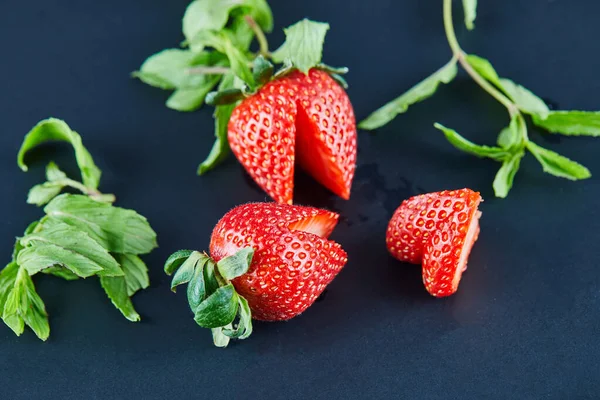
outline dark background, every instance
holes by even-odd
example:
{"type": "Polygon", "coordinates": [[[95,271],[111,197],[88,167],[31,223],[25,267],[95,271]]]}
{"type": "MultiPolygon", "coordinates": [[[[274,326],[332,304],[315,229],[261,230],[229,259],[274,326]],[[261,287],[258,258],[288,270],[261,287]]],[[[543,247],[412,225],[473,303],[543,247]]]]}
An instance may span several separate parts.
{"type": "MultiPolygon", "coordinates": [[[[189,115],[169,110],[163,104],[168,94],[128,78],[147,56],[181,41],[180,20],[188,1],[4,0],[0,3],[0,110],[1,259],[9,261],[14,237],[42,212],[24,202],[29,188],[43,180],[43,165],[52,158],[73,175],[77,172],[69,146],[48,146],[29,158],[35,165],[27,175],[16,167],[16,154],[24,134],[42,117],[61,117],[78,131],[104,173],[100,189],[117,194],[119,205],[136,209],[148,218],[159,235],[160,248],[145,258],[150,267],[151,288],[135,296],[134,303],[144,321],[130,324],[112,306],[95,279],[71,283],[48,277],[36,277],[36,284],[50,314],[51,336],[45,344],[28,331],[18,339],[5,325],[0,326],[0,395],[1,399],[274,398],[282,399],[355,398],[457,399],[461,398],[592,399],[600,392],[598,335],[600,331],[599,216],[600,139],[531,135],[534,141],[588,165],[594,175],[590,180],[575,183],[545,175],[531,155],[526,157],[508,199],[495,200],[490,186],[499,164],[471,157],[453,149],[431,125],[438,120],[480,143],[493,143],[497,132],[509,122],[503,109],[463,76],[373,135],[360,131],[358,165],[351,201],[340,200],[301,176],[297,185],[299,202],[335,209],[344,216],[333,236],[348,251],[350,261],[323,298],[299,318],[286,323],[256,323],[253,337],[224,349],[213,348],[209,332],[195,326],[183,293],[172,295],[161,265],[171,252],[180,248],[206,249],[213,225],[231,206],[266,198],[250,181],[232,156],[225,165],[202,178],[195,176],[196,165],[208,154],[213,138],[210,107],[189,115]],[[399,263],[387,255],[384,242],[386,222],[402,200],[415,193],[462,187],[477,189],[484,195],[482,231],[456,296],[434,300],[424,291],[418,267],[399,263]]],[[[441,1],[343,0],[271,1],[277,27],[269,39],[273,48],[283,41],[282,28],[306,16],[331,23],[325,50],[326,63],[349,66],[350,95],[359,119],[438,68],[451,57],[442,29],[441,1]]],[[[562,109],[600,110],[599,2],[555,0],[481,1],[476,30],[467,34],[456,9],[458,36],[465,49],[491,59],[501,75],[514,79],[562,109]]]]}

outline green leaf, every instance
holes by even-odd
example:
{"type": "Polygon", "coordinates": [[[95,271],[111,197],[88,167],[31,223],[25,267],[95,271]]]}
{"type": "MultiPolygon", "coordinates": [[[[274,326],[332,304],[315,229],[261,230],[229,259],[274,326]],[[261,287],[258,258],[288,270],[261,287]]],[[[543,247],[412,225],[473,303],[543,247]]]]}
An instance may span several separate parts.
{"type": "Polygon", "coordinates": [[[504,162],[499,170],[496,175],[493,183],[493,187],[495,192],[496,197],[505,198],[510,190],[513,184],[514,178],[518,170],[520,165],[520,161],[524,154],[525,153],[521,151],[514,154],[504,162]]]}
{"type": "Polygon", "coordinates": [[[166,103],[167,107],[174,110],[186,112],[193,111],[201,107],[204,102],[206,96],[220,80],[220,76],[211,76],[205,75],[206,78],[201,86],[189,88],[182,88],[175,91],[168,99],[166,103]]]}
{"type": "Polygon", "coordinates": [[[108,204],[95,201],[84,195],[63,194],[50,202],[44,209],[50,220],[60,221],[72,226],[86,233],[101,244],[111,253],[144,254],[148,253],[157,246],[156,235],[145,218],[134,211],[113,206],[108,204]]]}
{"type": "Polygon", "coordinates": [[[235,330],[229,329],[227,328],[223,329],[223,334],[233,339],[245,339],[251,335],[253,328],[252,326],[251,313],[248,303],[246,299],[238,295],[239,311],[239,320],[237,326],[235,330]]]}
{"type": "Polygon", "coordinates": [[[86,277],[94,275],[111,276],[122,276],[123,272],[116,261],[102,246],[83,231],[63,223],[54,223],[50,226],[43,225],[41,231],[30,233],[19,240],[24,247],[18,254],[17,263],[32,275],[46,268],[57,265],[64,266],[74,273],[81,277],[86,277]]]}
{"type": "Polygon", "coordinates": [[[479,56],[472,54],[466,55],[466,60],[476,72],[488,81],[493,84],[502,90],[502,86],[500,82],[500,78],[491,63],[486,59],[479,56]]]}
{"type": "Polygon", "coordinates": [[[191,65],[195,55],[189,50],[171,48],[163,50],[147,58],[138,71],[133,72],[132,76],[141,80],[145,83],[152,86],[163,89],[174,89],[181,86],[187,78],[187,74],[186,69],[191,65]]]}
{"type": "Polygon", "coordinates": [[[238,296],[232,284],[227,285],[219,288],[202,302],[197,308],[195,312],[195,320],[198,325],[207,328],[215,328],[222,327],[233,322],[238,310],[238,296]]]}
{"type": "Polygon", "coordinates": [[[501,78],[500,80],[501,88],[515,103],[520,110],[528,114],[535,115],[542,119],[546,119],[550,111],[544,101],[527,89],[522,86],[517,84],[510,80],[501,78]]]}
{"type": "Polygon", "coordinates": [[[14,286],[8,295],[4,308],[2,317],[5,323],[18,335],[22,334],[24,329],[24,324],[30,327],[39,338],[45,341],[48,337],[50,332],[47,315],[44,304],[35,289],[33,282],[25,269],[20,268],[18,270],[14,286]]]}
{"type": "Polygon", "coordinates": [[[223,29],[227,23],[229,15],[233,8],[237,7],[243,4],[244,0],[194,0],[186,9],[183,19],[183,33],[188,42],[192,42],[199,33],[203,31],[211,31],[209,30],[219,31],[223,29]]]}
{"type": "Polygon", "coordinates": [[[32,188],[30,190],[28,194],[27,203],[32,204],[39,206],[46,204],[50,201],[60,193],[64,187],[63,183],[57,182],[45,182],[45,183],[36,185],[32,188]]]}
{"type": "Polygon", "coordinates": [[[122,313],[124,317],[130,321],[135,322],[140,320],[140,316],[135,309],[128,294],[128,289],[125,277],[121,276],[117,277],[100,277],[101,285],[115,307],[122,313]]]}
{"type": "Polygon", "coordinates": [[[367,130],[373,130],[385,125],[395,118],[398,114],[406,112],[411,105],[424,100],[428,98],[435,93],[440,83],[448,83],[453,80],[457,73],[456,59],[453,59],[440,69],[410,89],[402,95],[375,111],[359,124],[359,128],[367,130]]]}
{"type": "Polygon", "coordinates": [[[13,261],[0,271],[0,316],[3,310],[9,293],[15,283],[19,267],[17,263],[13,261]]]}
{"type": "Polygon", "coordinates": [[[323,46],[326,34],[329,28],[329,24],[304,19],[284,29],[286,40],[281,47],[272,53],[272,58],[276,63],[281,63],[288,59],[294,66],[307,75],[310,69],[316,66],[321,62],[322,56],[323,46]]]}
{"type": "Polygon", "coordinates": [[[231,280],[244,274],[248,271],[254,254],[254,250],[251,246],[240,250],[230,256],[224,258],[217,262],[217,267],[219,272],[222,277],[228,280],[231,280]]]}
{"type": "Polygon", "coordinates": [[[249,13],[261,28],[264,32],[271,32],[273,28],[273,19],[272,12],[266,0],[243,0],[243,4],[249,9],[249,13]]]}
{"type": "Polygon", "coordinates": [[[600,112],[576,111],[550,111],[545,120],[535,115],[533,117],[533,121],[536,125],[553,133],[558,133],[566,135],[600,136],[600,112]]]}
{"type": "Polygon", "coordinates": [[[236,104],[229,104],[227,105],[217,106],[214,113],[215,125],[215,135],[216,139],[210,152],[206,159],[201,163],[197,171],[198,175],[202,175],[222,163],[229,153],[229,146],[227,138],[227,126],[235,105],[236,104]]]}
{"type": "Polygon", "coordinates": [[[222,105],[226,105],[230,104],[235,103],[241,100],[245,97],[244,93],[241,89],[235,88],[231,88],[220,91],[216,91],[212,92],[207,95],[206,100],[207,104],[215,106],[222,105]]]}
{"type": "Polygon", "coordinates": [[[199,306],[204,300],[206,296],[206,292],[205,281],[203,271],[204,265],[206,264],[207,258],[202,258],[196,262],[193,274],[188,284],[187,291],[187,296],[189,305],[191,310],[195,314],[199,306]]]}
{"type": "Polygon", "coordinates": [[[31,149],[43,143],[50,141],[63,141],[71,143],[74,149],[77,162],[81,172],[83,182],[88,188],[97,189],[101,175],[100,169],[95,165],[91,155],[83,145],[80,135],[76,132],[70,129],[68,125],[63,121],[55,118],[50,118],[41,121],[26,135],[18,154],[18,165],[23,171],[27,171],[28,167],[24,161],[25,154],[31,149]]]}
{"type": "Polygon", "coordinates": [[[127,295],[131,296],[141,289],[145,289],[149,287],[150,281],[149,283],[148,269],[146,265],[138,256],[129,254],[115,254],[114,257],[121,267],[124,273],[124,276],[127,287],[127,295]]]}
{"type": "Polygon", "coordinates": [[[528,142],[527,145],[528,150],[532,153],[542,166],[544,171],[545,172],[555,176],[565,178],[571,180],[580,180],[589,178],[591,175],[590,171],[582,165],[565,157],[547,149],[541,147],[532,142],[528,142]]]}
{"type": "Polygon", "coordinates": [[[267,83],[272,77],[274,73],[274,65],[267,60],[260,54],[254,61],[253,66],[253,72],[254,80],[256,81],[257,85],[261,86],[267,83]]]}
{"type": "Polygon", "coordinates": [[[42,270],[41,272],[46,274],[55,276],[63,279],[69,281],[76,280],[80,278],[75,274],[69,270],[63,267],[55,266],[54,266],[42,270]]]}
{"type": "Polygon", "coordinates": [[[219,288],[220,284],[216,274],[216,264],[210,259],[208,259],[204,267],[204,273],[205,287],[206,295],[209,296],[215,292],[219,288]]]}
{"type": "Polygon", "coordinates": [[[500,133],[497,140],[497,144],[502,148],[506,150],[517,146],[521,146],[524,136],[522,133],[523,126],[522,128],[519,118],[515,116],[511,120],[509,126],[503,129],[500,133]]]}
{"type": "Polygon", "coordinates": [[[226,31],[216,32],[218,31],[200,31],[191,42],[191,46],[194,51],[198,48],[202,48],[205,46],[209,46],[226,55],[230,63],[230,67],[234,74],[248,84],[253,86],[254,80],[249,65],[250,60],[242,51],[235,46],[233,34],[226,31]]]}
{"type": "Polygon", "coordinates": [[[193,251],[191,250],[179,250],[169,256],[169,257],[166,261],[164,266],[164,270],[167,275],[171,275],[192,255],[193,251]]]}
{"type": "Polygon", "coordinates": [[[479,157],[486,157],[501,161],[508,155],[503,149],[496,147],[491,147],[479,145],[473,143],[463,137],[455,131],[435,122],[434,126],[443,132],[447,140],[455,147],[460,150],[479,157]]]}
{"type": "Polygon", "coordinates": [[[474,27],[474,22],[476,18],[477,12],[477,0],[462,0],[463,4],[464,12],[464,18],[465,24],[468,30],[473,30],[475,26],[474,27]]]}
{"type": "MultiPolygon", "coordinates": [[[[220,347],[222,348],[227,347],[230,341],[230,338],[223,333],[225,327],[220,327],[218,328],[212,328],[211,330],[213,338],[213,342],[216,347],[220,347]]],[[[229,324],[225,326],[228,328],[232,328],[232,324],[229,324]]]]}
{"type": "Polygon", "coordinates": [[[52,182],[67,179],[67,175],[53,162],[52,161],[47,164],[46,171],[46,177],[48,181],[52,182]]]}
{"type": "Polygon", "coordinates": [[[173,278],[171,285],[171,290],[175,292],[177,286],[188,283],[193,278],[195,270],[199,268],[205,264],[208,259],[206,255],[199,252],[195,251],[186,259],[177,270],[173,278]]]}

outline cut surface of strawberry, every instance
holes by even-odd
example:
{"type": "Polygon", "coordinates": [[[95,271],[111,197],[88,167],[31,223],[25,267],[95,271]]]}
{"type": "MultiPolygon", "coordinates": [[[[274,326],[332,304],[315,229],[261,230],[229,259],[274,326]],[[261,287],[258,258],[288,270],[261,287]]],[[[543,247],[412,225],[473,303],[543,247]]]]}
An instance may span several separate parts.
{"type": "Polygon", "coordinates": [[[252,318],[269,321],[287,320],[301,313],[312,304],[347,262],[347,255],[338,243],[326,239],[337,223],[339,216],[335,213],[315,208],[272,203],[251,203],[234,208],[223,217],[215,227],[211,238],[210,253],[215,261],[234,254],[244,247],[254,247],[255,253],[247,273],[231,281],[237,292],[247,300],[252,313],[252,318]]]}
{"type": "Polygon", "coordinates": [[[324,71],[312,69],[308,75],[295,71],[268,83],[255,94],[243,101],[234,109],[228,125],[228,139],[233,153],[255,181],[277,202],[291,204],[293,200],[294,170],[296,162],[321,184],[344,199],[348,199],[356,164],[356,135],[355,118],[351,103],[343,88],[324,71]]]}

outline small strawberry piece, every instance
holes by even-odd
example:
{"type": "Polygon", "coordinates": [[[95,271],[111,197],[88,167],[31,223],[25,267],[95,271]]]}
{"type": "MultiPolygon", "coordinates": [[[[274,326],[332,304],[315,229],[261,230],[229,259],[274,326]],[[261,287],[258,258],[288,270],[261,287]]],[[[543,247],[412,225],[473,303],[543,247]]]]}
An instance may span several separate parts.
{"type": "Polygon", "coordinates": [[[423,281],[429,293],[437,297],[447,296],[456,292],[462,273],[466,268],[468,256],[474,243],[478,239],[480,213],[477,207],[482,200],[480,194],[469,189],[445,191],[416,196],[404,201],[394,214],[388,226],[386,237],[387,248],[394,257],[402,261],[423,265],[423,281]]]}
{"type": "Polygon", "coordinates": [[[255,250],[248,272],[232,281],[236,291],[248,301],[254,319],[269,321],[287,320],[301,313],[313,303],[347,262],[347,255],[338,243],[326,240],[337,223],[339,216],[335,213],[314,208],[271,203],[252,203],[236,207],[225,215],[215,227],[211,238],[210,251],[212,258],[216,261],[234,254],[242,248],[252,246],[255,250]]]}
{"type": "Polygon", "coordinates": [[[233,111],[228,127],[228,138],[232,151],[253,179],[277,202],[291,204],[293,200],[294,174],[295,161],[325,187],[341,197],[348,200],[356,163],[356,130],[354,113],[346,92],[324,71],[312,69],[307,76],[297,70],[265,85],[254,95],[244,100],[233,111]]]}

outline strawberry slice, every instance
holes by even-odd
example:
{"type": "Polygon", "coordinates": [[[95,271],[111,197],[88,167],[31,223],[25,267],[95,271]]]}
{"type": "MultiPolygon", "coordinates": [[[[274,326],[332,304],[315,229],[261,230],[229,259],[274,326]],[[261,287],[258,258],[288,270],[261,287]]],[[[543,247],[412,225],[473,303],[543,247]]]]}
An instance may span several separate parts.
{"type": "Polygon", "coordinates": [[[392,256],[402,261],[423,265],[423,280],[427,290],[436,297],[448,296],[456,292],[461,276],[465,269],[469,253],[479,234],[479,219],[482,213],[478,211],[478,205],[482,201],[480,194],[469,189],[462,189],[425,194],[406,199],[395,212],[389,223],[386,238],[387,247],[392,256]]]}
{"type": "Polygon", "coordinates": [[[321,184],[344,199],[348,199],[356,165],[356,132],[354,112],[348,97],[344,90],[324,71],[312,69],[308,75],[295,71],[268,83],[255,94],[245,99],[234,109],[228,125],[228,139],[233,153],[259,186],[278,202],[291,204],[293,200],[294,174],[295,161],[321,184]]]}

